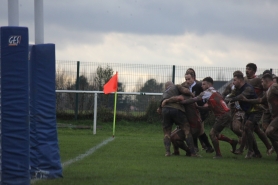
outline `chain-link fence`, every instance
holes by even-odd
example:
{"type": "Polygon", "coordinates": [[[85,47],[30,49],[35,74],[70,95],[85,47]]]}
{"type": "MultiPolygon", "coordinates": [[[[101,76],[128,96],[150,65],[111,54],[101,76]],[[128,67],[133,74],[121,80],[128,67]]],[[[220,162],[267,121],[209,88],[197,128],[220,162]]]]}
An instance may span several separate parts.
{"type": "MultiPolygon", "coordinates": [[[[68,61],[56,61],[56,90],[78,90],[99,91],[103,91],[103,85],[110,79],[112,75],[118,72],[118,92],[142,92],[159,93],[163,92],[165,82],[172,81],[177,84],[184,82],[184,74],[188,68],[193,68],[196,73],[196,79],[201,80],[208,76],[212,77],[214,80],[214,87],[221,92],[228,83],[227,82],[231,81],[233,72],[240,69],[244,74],[245,70],[245,64],[241,68],[235,67],[213,67],[162,65],[128,64],[104,63],[68,61]]],[[[79,116],[92,117],[94,105],[94,94],[57,93],[57,116],[61,116],[65,115],[70,118],[79,116]]],[[[117,113],[121,113],[127,115],[131,114],[141,116],[145,115],[150,103],[159,102],[160,96],[126,95],[118,95],[117,102],[117,113]]],[[[103,111],[113,110],[114,101],[114,97],[111,93],[110,95],[98,94],[98,114],[103,111]]],[[[257,75],[264,73],[262,72],[268,69],[257,68],[257,75]]],[[[278,73],[278,69],[270,69],[274,74],[278,73]]]]}

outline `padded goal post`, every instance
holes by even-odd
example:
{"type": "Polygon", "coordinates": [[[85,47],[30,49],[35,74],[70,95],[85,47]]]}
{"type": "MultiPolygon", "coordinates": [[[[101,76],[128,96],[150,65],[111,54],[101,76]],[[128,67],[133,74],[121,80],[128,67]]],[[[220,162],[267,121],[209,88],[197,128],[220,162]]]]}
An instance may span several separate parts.
{"type": "Polygon", "coordinates": [[[0,141],[1,139],[0,148],[0,184],[26,185],[30,184],[29,165],[29,94],[28,87],[29,89],[28,78],[28,28],[24,27],[10,27],[0,27],[0,61],[1,65],[0,70],[0,128],[0,141]]]}
{"type": "Polygon", "coordinates": [[[57,178],[62,177],[62,168],[60,160],[60,155],[57,136],[56,115],[56,110],[55,73],[56,75],[55,66],[55,44],[38,44],[29,47],[30,53],[30,154],[31,178],[57,178]]]}

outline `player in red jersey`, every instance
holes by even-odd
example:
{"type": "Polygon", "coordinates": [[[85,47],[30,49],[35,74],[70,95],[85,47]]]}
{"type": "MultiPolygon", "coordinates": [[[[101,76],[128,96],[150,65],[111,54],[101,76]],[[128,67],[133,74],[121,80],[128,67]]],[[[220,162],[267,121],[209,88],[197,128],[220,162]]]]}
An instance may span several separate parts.
{"type": "Polygon", "coordinates": [[[180,96],[176,96],[168,99],[166,99],[162,102],[162,106],[164,106],[168,103],[175,102],[179,102],[182,104],[189,104],[202,100],[207,103],[203,106],[198,106],[199,109],[209,109],[214,113],[215,117],[215,122],[210,132],[210,137],[212,141],[216,154],[213,158],[221,158],[222,156],[219,145],[219,140],[224,141],[230,143],[232,147],[232,151],[235,151],[237,143],[237,140],[234,140],[229,138],[222,134],[221,133],[221,132],[224,128],[228,126],[231,121],[230,109],[228,107],[224,101],[222,95],[217,92],[213,87],[213,80],[211,77],[207,77],[203,79],[202,83],[202,87],[204,91],[199,96],[185,100],[180,96]]]}

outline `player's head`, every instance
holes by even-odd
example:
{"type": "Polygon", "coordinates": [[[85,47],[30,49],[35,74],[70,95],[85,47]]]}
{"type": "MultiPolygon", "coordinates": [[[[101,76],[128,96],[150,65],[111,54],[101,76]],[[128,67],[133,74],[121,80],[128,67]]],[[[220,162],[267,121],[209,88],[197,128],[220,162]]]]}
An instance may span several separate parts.
{"type": "Polygon", "coordinates": [[[194,83],[195,79],[194,77],[194,73],[190,72],[186,72],[185,77],[185,82],[190,86],[194,83]]]}
{"type": "Polygon", "coordinates": [[[202,86],[203,90],[209,89],[208,88],[213,86],[213,79],[211,77],[207,77],[203,79],[202,82],[202,86]]]}
{"type": "Polygon", "coordinates": [[[273,82],[273,78],[271,74],[265,73],[267,74],[263,75],[262,80],[262,85],[264,89],[268,89],[270,85],[271,85],[275,82],[273,82]]]}
{"type": "Polygon", "coordinates": [[[244,84],[244,80],[243,73],[240,71],[235,71],[233,74],[233,86],[234,84],[235,88],[239,88],[244,84]]]}
{"type": "Polygon", "coordinates": [[[192,75],[192,76],[194,79],[195,81],[196,79],[196,73],[194,69],[192,68],[188,68],[186,72],[187,73],[193,74],[192,75]]]}
{"type": "Polygon", "coordinates": [[[257,70],[257,68],[256,64],[252,63],[248,63],[246,66],[246,74],[247,78],[253,78],[253,77],[255,74],[257,70]]]}
{"type": "Polygon", "coordinates": [[[174,85],[172,81],[167,81],[165,84],[165,89],[166,89],[171,86],[174,85]]]}
{"type": "Polygon", "coordinates": [[[270,70],[265,70],[263,73],[263,75],[268,74],[272,74],[270,70]]]}

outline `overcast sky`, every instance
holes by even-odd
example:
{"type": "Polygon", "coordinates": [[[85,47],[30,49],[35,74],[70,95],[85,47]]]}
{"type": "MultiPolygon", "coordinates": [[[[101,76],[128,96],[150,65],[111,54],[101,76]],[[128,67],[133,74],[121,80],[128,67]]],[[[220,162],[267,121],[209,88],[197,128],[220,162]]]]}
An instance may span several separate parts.
{"type": "MultiPolygon", "coordinates": [[[[227,67],[243,67],[250,62],[256,63],[259,68],[278,68],[278,0],[213,0],[207,1],[199,0],[94,0],[44,0],[44,43],[54,43],[56,47],[56,60],[63,60],[114,63],[173,65],[227,67]]],[[[30,43],[34,44],[34,0],[19,0],[19,26],[25,26],[29,28],[30,43]]],[[[0,0],[0,26],[8,26],[8,0],[0,0]]]]}

